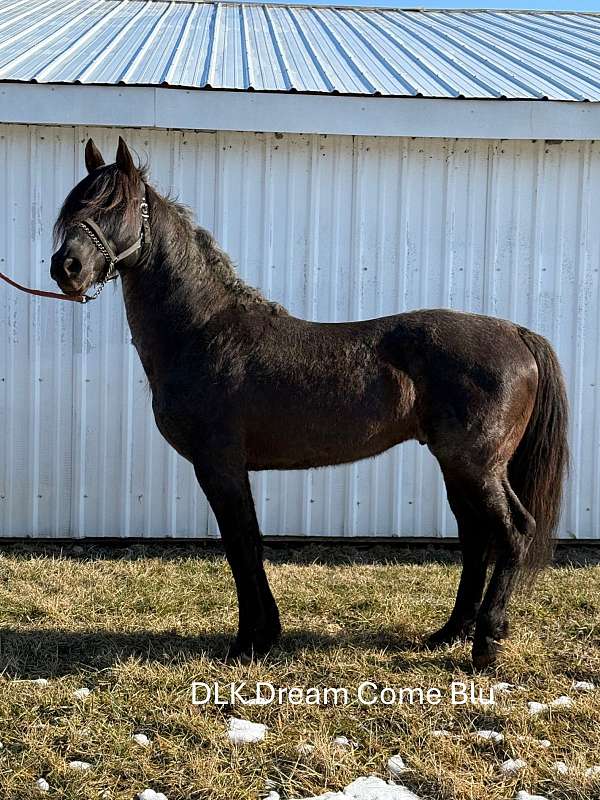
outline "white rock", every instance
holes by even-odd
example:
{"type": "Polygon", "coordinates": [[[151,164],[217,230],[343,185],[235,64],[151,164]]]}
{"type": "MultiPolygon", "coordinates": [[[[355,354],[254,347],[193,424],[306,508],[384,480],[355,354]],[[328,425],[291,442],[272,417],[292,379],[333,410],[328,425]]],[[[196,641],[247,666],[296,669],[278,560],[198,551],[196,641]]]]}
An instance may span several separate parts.
{"type": "Polygon", "coordinates": [[[550,740],[544,739],[540,740],[537,740],[538,745],[542,748],[544,749],[548,749],[552,746],[550,740]]]}
{"type": "Polygon", "coordinates": [[[281,800],[280,795],[278,792],[274,791],[270,791],[268,795],[263,799],[266,800],[281,800]]]}
{"type": "Polygon", "coordinates": [[[90,695],[91,690],[86,687],[82,687],[74,691],[73,696],[77,699],[83,700],[90,695]]]}
{"type": "Polygon", "coordinates": [[[551,708],[559,708],[563,707],[567,708],[573,706],[573,701],[571,697],[564,695],[548,703],[528,702],[529,714],[533,716],[540,714],[551,708]]]}
{"type": "Polygon", "coordinates": [[[532,701],[528,702],[528,708],[530,716],[535,716],[540,714],[544,712],[549,708],[548,704],[532,701]]]}
{"type": "Polygon", "coordinates": [[[381,779],[374,776],[359,778],[345,788],[342,796],[345,798],[352,798],[355,800],[419,800],[421,799],[405,786],[391,785],[386,783],[381,779]]]}
{"type": "Polygon", "coordinates": [[[479,739],[486,740],[494,742],[502,742],[504,739],[504,735],[499,732],[491,730],[478,730],[474,735],[479,739]]]}
{"type": "Polygon", "coordinates": [[[91,769],[91,764],[87,762],[78,760],[70,761],[68,765],[72,770],[79,771],[83,772],[91,769]]]}
{"type": "Polygon", "coordinates": [[[305,800],[422,800],[406,787],[387,783],[375,776],[361,777],[350,784],[341,792],[328,792],[321,795],[303,798],[305,800]]]}
{"type": "Polygon", "coordinates": [[[593,682],[585,681],[573,681],[572,686],[573,689],[579,691],[592,691],[596,688],[593,682]]]}
{"type": "Polygon", "coordinates": [[[522,770],[527,766],[525,761],[521,759],[507,759],[500,767],[500,771],[506,774],[514,774],[522,770]]]}
{"type": "Polygon", "coordinates": [[[409,770],[408,769],[400,755],[394,755],[388,759],[387,766],[390,774],[392,778],[397,777],[409,770]]]}
{"type": "Polygon", "coordinates": [[[440,730],[435,730],[431,731],[431,736],[438,738],[447,737],[451,736],[451,734],[448,730],[442,729],[438,729],[440,730]]]}
{"type": "Polygon", "coordinates": [[[551,769],[558,774],[565,775],[569,773],[569,769],[564,761],[557,761],[552,764],[551,769]]]}
{"type": "Polygon", "coordinates": [[[40,686],[38,687],[43,687],[47,686],[49,682],[48,679],[43,678],[39,678],[31,681],[34,685],[40,686]]]}
{"type": "Polygon", "coordinates": [[[506,692],[512,690],[515,686],[511,684],[506,682],[499,682],[492,685],[491,688],[493,692],[506,692]]]}
{"type": "Polygon", "coordinates": [[[548,704],[552,707],[571,707],[573,704],[573,700],[568,696],[564,695],[552,701],[548,704]]]}
{"type": "Polygon", "coordinates": [[[145,789],[137,795],[137,800],[167,800],[166,796],[162,793],[149,788],[145,789]]]}
{"type": "Polygon", "coordinates": [[[590,767],[585,770],[585,773],[586,777],[593,777],[599,775],[600,775],[600,765],[595,765],[591,767],[590,767]]]}
{"type": "Polygon", "coordinates": [[[149,738],[145,734],[141,733],[137,733],[132,736],[132,740],[142,747],[148,747],[150,743],[149,738]]]}
{"type": "Polygon", "coordinates": [[[517,793],[515,800],[549,800],[545,796],[537,795],[533,795],[524,790],[522,790],[517,793]]]}
{"type": "Polygon", "coordinates": [[[341,749],[353,749],[358,747],[357,743],[350,740],[345,736],[338,736],[333,739],[333,744],[337,747],[341,749]]]}
{"type": "Polygon", "coordinates": [[[50,787],[47,781],[43,778],[38,778],[35,783],[36,788],[41,792],[45,792],[49,791],[50,787]]]}
{"type": "Polygon", "coordinates": [[[264,740],[267,728],[266,725],[259,723],[254,723],[250,721],[232,717],[228,720],[228,735],[233,744],[254,743],[264,740]]]}

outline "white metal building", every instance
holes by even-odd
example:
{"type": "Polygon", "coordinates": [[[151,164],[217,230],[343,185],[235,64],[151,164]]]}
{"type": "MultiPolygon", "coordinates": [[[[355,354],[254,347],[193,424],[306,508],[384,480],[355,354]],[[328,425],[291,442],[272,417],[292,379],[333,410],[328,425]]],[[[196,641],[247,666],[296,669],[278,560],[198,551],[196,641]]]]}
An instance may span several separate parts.
{"type": "MultiPolygon", "coordinates": [[[[600,73],[600,15],[567,13],[402,11],[139,0],[0,0],[0,269],[27,284],[50,289],[51,228],[62,199],[84,172],[83,145],[89,135],[112,157],[119,133],[150,162],[154,183],[192,206],[237,262],[241,275],[298,315],[320,320],[360,319],[422,307],[450,307],[507,317],[547,335],[556,346],[567,378],[572,412],[571,440],[573,463],[561,536],[600,539],[600,370],[599,301],[600,73]]],[[[120,290],[107,290],[99,302],[86,307],[26,297],[0,283],[0,533],[5,536],[214,536],[216,529],[190,467],[165,445],[154,427],[146,383],[125,322],[120,290]]],[[[258,513],[266,534],[349,536],[454,536],[455,530],[436,464],[425,449],[411,442],[376,459],[341,468],[252,476],[258,513]]]]}

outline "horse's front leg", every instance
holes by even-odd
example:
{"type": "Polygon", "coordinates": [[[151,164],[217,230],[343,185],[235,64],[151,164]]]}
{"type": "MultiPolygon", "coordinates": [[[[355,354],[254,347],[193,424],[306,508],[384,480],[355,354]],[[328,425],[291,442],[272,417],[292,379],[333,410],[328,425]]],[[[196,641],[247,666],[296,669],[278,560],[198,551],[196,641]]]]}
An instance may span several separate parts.
{"type": "Polygon", "coordinates": [[[266,652],[277,640],[281,631],[278,609],[269,586],[262,559],[262,543],[246,468],[235,456],[228,453],[206,453],[194,460],[196,476],[216,516],[228,561],[236,584],[239,614],[238,634],[229,653],[230,657],[247,657],[266,652]]]}

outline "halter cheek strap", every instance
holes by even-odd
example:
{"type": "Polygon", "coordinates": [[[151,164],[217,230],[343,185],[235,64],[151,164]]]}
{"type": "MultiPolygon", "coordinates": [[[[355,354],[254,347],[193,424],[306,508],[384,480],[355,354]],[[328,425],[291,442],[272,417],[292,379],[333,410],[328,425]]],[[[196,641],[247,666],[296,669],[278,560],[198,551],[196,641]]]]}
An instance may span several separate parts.
{"type": "Polygon", "coordinates": [[[138,238],[130,247],[123,251],[116,253],[98,225],[92,220],[88,218],[76,223],[87,235],[105,259],[107,264],[107,271],[105,277],[100,281],[96,290],[88,299],[96,299],[102,291],[107,282],[114,280],[119,276],[115,266],[151,242],[148,205],[145,196],[140,203],[141,228],[138,238]]]}

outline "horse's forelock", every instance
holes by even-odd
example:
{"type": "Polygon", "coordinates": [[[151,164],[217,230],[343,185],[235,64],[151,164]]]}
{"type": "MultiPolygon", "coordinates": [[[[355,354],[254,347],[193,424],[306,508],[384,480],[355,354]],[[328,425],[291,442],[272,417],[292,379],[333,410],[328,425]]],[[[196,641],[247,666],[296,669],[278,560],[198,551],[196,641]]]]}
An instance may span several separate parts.
{"type": "Polygon", "coordinates": [[[68,228],[74,224],[87,218],[91,218],[99,224],[110,225],[113,229],[135,224],[138,217],[140,200],[143,194],[143,185],[146,178],[146,168],[138,169],[133,177],[124,174],[114,163],[97,169],[85,178],[71,190],[64,202],[54,226],[54,242],[55,246],[63,239],[68,228]]]}

